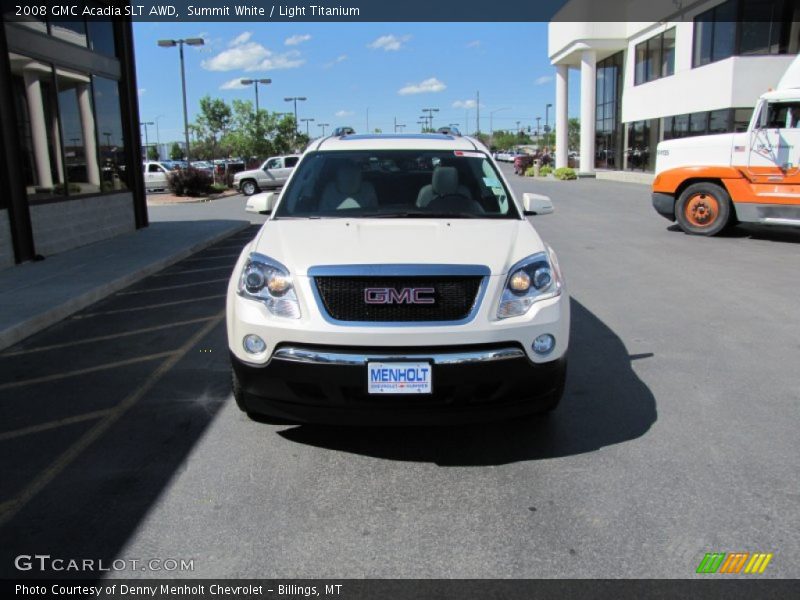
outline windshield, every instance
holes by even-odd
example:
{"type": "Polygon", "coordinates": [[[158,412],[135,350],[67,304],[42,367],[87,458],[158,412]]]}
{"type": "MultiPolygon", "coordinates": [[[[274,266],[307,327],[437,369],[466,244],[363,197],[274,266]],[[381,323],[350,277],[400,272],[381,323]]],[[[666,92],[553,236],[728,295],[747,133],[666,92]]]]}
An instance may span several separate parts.
{"type": "Polygon", "coordinates": [[[508,191],[490,160],[482,152],[444,151],[372,150],[310,153],[301,161],[276,211],[276,218],[370,217],[379,218],[519,218],[519,214],[510,198],[508,191]]]}

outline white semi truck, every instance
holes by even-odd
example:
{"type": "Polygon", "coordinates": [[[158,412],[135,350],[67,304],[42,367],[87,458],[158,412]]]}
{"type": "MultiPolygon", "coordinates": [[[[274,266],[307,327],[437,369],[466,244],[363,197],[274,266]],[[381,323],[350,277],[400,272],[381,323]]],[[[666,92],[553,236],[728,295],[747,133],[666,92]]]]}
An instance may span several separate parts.
{"type": "Polygon", "coordinates": [[[670,140],[658,144],[652,199],[655,210],[666,218],[677,222],[686,233],[711,236],[737,222],[747,222],[771,225],[800,226],[800,54],[784,74],[776,89],[763,94],[756,105],[747,131],[670,140]]]}

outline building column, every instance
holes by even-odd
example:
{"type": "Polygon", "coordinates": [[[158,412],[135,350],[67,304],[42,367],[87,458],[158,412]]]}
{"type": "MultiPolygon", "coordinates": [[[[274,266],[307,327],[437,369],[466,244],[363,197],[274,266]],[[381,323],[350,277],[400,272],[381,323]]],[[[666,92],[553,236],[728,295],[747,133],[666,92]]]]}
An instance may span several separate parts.
{"type": "Polygon", "coordinates": [[[596,50],[589,49],[583,51],[581,55],[581,86],[580,95],[581,99],[580,124],[580,172],[584,174],[593,174],[595,170],[594,166],[595,156],[596,78],[596,50]]]}
{"type": "Polygon", "coordinates": [[[34,73],[24,70],[24,78],[32,138],[38,185],[44,188],[53,188],[53,183],[47,138],[48,140],[41,86],[38,76],[34,73]]]}
{"type": "Polygon", "coordinates": [[[89,183],[96,186],[100,187],[100,178],[94,117],[91,104],[88,84],[79,84],[76,89],[81,117],[82,131],[84,146],[84,150],[87,167],[87,178],[89,183]]]}
{"type": "Polygon", "coordinates": [[[569,69],[567,65],[556,65],[556,96],[555,119],[555,141],[556,151],[555,162],[556,168],[568,167],[568,127],[568,75],[569,69]]]}

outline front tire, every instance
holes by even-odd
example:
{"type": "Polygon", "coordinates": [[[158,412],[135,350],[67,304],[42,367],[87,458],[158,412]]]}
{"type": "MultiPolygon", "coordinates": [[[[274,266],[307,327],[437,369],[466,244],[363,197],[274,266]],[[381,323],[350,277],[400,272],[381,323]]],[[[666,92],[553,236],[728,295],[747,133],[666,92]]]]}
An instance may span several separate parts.
{"type": "Polygon", "coordinates": [[[241,189],[245,196],[252,196],[259,190],[255,182],[256,181],[248,180],[241,184],[241,189]]]}
{"type": "Polygon", "coordinates": [[[676,202],[675,211],[677,221],[682,230],[688,234],[710,236],[716,235],[725,229],[731,220],[732,209],[730,196],[723,186],[708,182],[702,182],[688,186],[681,194],[676,202]]]}

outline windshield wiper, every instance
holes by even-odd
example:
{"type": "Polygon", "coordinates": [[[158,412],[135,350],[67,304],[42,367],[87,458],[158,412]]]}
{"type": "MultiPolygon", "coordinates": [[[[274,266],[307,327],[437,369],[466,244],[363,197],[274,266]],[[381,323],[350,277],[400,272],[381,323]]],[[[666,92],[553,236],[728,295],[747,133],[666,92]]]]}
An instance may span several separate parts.
{"type": "Polygon", "coordinates": [[[399,211],[389,213],[383,212],[367,213],[358,216],[362,218],[478,218],[481,216],[472,213],[462,212],[442,212],[420,211],[399,211]]]}

